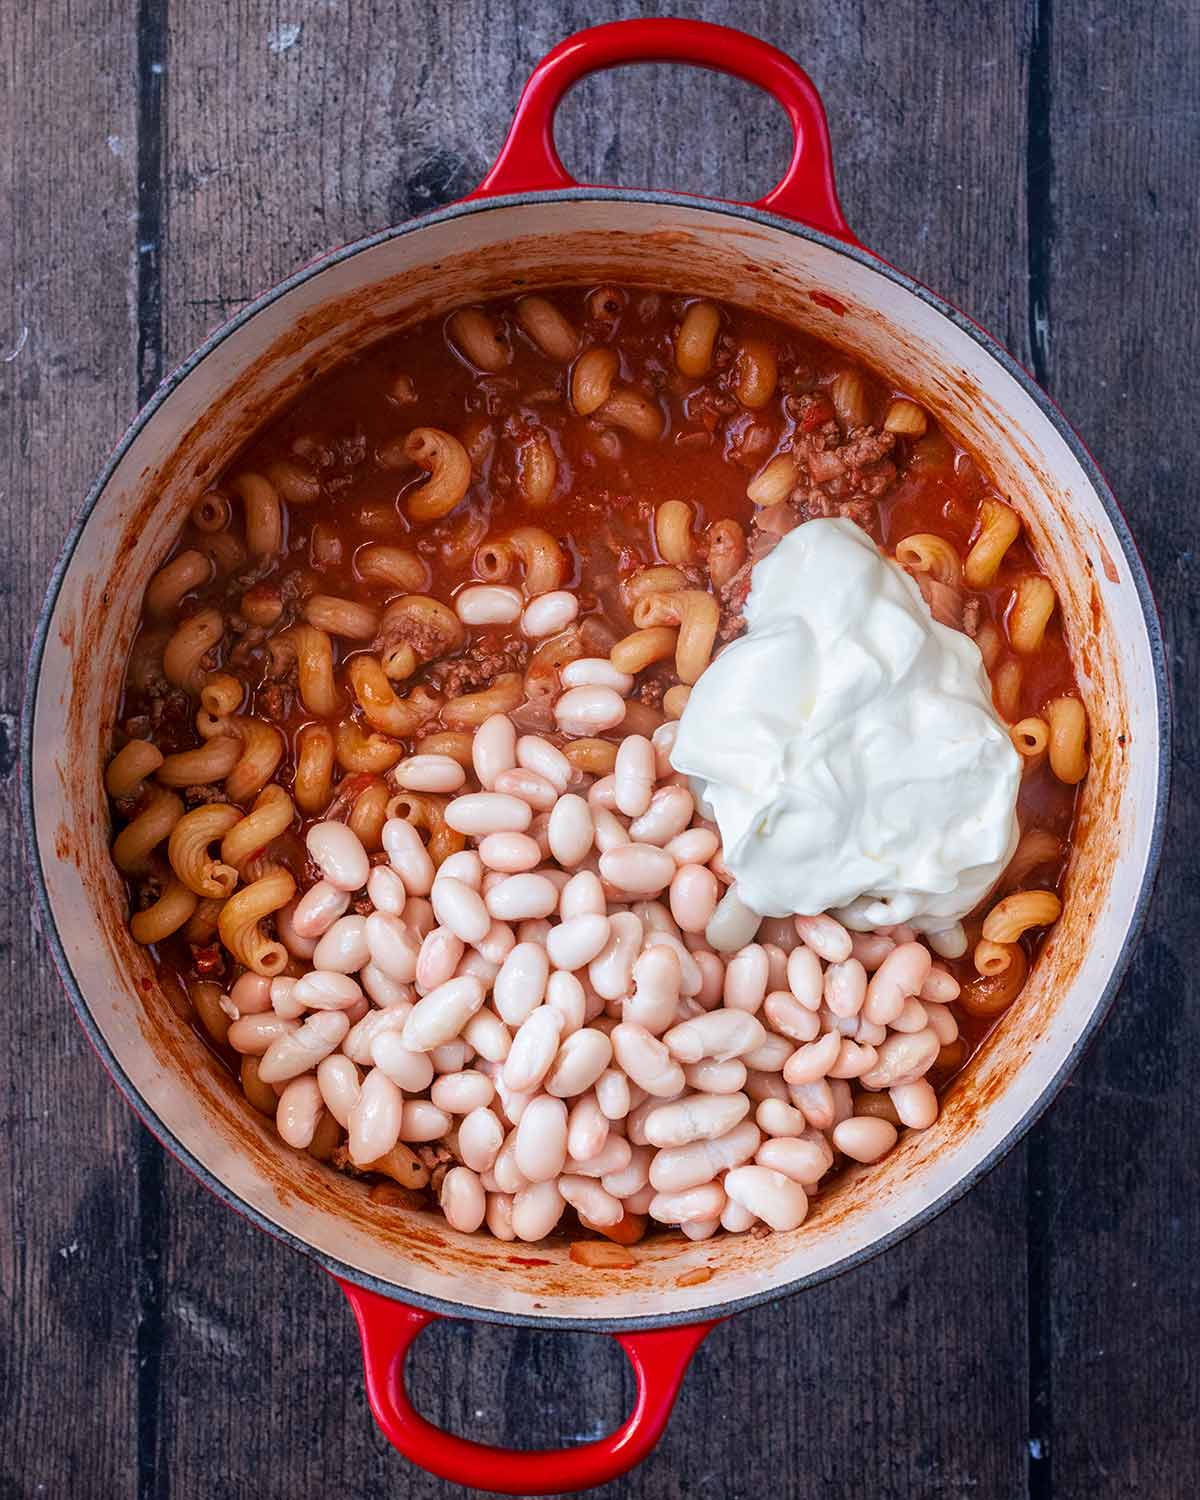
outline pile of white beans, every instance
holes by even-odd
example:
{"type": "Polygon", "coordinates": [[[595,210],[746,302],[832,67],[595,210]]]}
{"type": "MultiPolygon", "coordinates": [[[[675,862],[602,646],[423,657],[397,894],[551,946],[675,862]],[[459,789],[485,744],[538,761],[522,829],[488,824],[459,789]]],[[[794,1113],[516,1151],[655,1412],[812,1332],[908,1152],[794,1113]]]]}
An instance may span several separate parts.
{"type": "Polygon", "coordinates": [[[551,1233],[568,1205],[586,1226],[606,1234],[642,1214],[698,1239],[759,1224],[791,1231],[804,1221],[811,1196],[839,1157],[872,1164],[894,1147],[899,1124],[920,1130],[934,1123],[939,1103],[924,1076],[958,1030],[949,1008],[959,984],[908,929],[853,935],[829,916],[761,920],[738,902],[720,858],[719,838],[668,761],[676,724],[620,742],[614,773],[597,779],[580,774],[558,747],[495,714],[473,736],[474,791],[453,757],[417,754],[392,773],[398,787],[447,795],[446,822],[470,841],[436,868],[415,827],[391,818],[375,864],[348,826],[327,820],[310,828],[306,846],[323,877],[277,917],[280,940],[311,969],[299,977],[240,976],[225,999],[231,1046],[258,1059],[258,1078],[278,1092],[277,1131],[292,1147],[306,1148],[327,1110],[347,1133],[349,1162],[364,1170],[404,1158],[412,1186],[432,1186],[452,1227],[534,1242],[551,1233]],[[352,896],[365,888],[370,914],[350,913],[352,896]]]}

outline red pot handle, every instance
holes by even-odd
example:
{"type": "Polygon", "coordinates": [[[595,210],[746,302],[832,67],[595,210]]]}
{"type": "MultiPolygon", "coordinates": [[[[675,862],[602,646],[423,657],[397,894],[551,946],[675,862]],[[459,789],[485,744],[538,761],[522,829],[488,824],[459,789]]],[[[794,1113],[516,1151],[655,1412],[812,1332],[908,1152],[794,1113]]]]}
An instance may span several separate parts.
{"type": "Polygon", "coordinates": [[[786,111],[793,129],[792,158],[779,185],[752,206],[791,218],[850,243],[858,243],[844,218],[837,198],[827,123],[821,97],[806,72],[784,52],[755,37],[728,27],[695,20],[660,18],[612,22],[583,30],[561,42],[535,67],[520,98],[512,124],[494,164],[471,198],[579,186],[564,168],[555,147],[553,130],[556,111],[567,90],[589,73],[639,61],[687,63],[739,77],[769,92],[786,111]]]}
{"type": "Polygon", "coordinates": [[[392,1445],[407,1459],[436,1476],[470,1488],[514,1495],[556,1494],[591,1488],[621,1475],[648,1456],[664,1430],[689,1361],[714,1322],[615,1336],[633,1365],[638,1391],[631,1415],[608,1437],[567,1449],[525,1451],[487,1446],[447,1433],[424,1419],[412,1406],[404,1386],[404,1362],[411,1343],[437,1315],[338,1280],[354,1312],[361,1335],[368,1400],[377,1423],[392,1445]]]}

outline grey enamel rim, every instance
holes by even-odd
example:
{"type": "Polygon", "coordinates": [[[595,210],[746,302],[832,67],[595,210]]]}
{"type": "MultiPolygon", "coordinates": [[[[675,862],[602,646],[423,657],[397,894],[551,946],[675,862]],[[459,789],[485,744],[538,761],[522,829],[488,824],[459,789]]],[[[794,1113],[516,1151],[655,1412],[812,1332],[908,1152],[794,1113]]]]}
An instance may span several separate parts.
{"type": "Polygon", "coordinates": [[[1162,851],[1170,778],[1170,690],[1160,623],[1146,571],[1124,517],[1104,476],[1062,413],[1007,350],[975,322],[921,284],[864,250],[794,221],[744,205],[672,193],[585,187],[510,195],[457,204],[363,238],[302,269],[258,297],[208,337],[161,385],[135,418],[89,492],[53,570],[32,643],[20,733],[20,789],[25,855],[38,903],[43,933],[80,1024],[122,1095],[153,1135],[226,1205],[313,1260],[338,1279],[440,1315],[514,1326],[611,1333],[686,1325],[716,1319],[793,1294],[841,1274],[883,1252],[932,1220],[969,1190],[1015,1146],[1052,1102],[1110,1011],[1143,927],[1162,851]],[[505,1313],[409,1292],[326,1255],[250,1206],[204,1166],[160,1120],[129,1079],[98,1028],[68,962],[51,908],[37,841],[31,778],[34,704],[51,617],[84,528],[126,451],[170,395],[224,340],[289,291],[362,252],[430,226],[495,209],[564,201],[634,202],[705,211],[770,226],[849,257],[915,295],[969,336],[1021,386],[1061,436],[1097,493],[1121,543],[1142,610],[1154,668],[1160,752],[1154,814],[1147,860],[1132,919],[1104,990],[1064,1063],[1020,1120],[976,1167],[918,1214],[878,1240],[813,1273],[743,1298],[677,1313],[624,1319],[580,1319],[505,1313]]]}

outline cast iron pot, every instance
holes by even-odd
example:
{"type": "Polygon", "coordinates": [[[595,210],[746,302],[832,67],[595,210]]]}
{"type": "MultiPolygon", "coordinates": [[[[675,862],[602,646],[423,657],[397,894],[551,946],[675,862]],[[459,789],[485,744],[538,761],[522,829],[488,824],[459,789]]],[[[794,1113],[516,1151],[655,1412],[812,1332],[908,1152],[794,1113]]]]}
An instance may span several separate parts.
{"type": "Polygon", "coordinates": [[[719,1318],[827,1279],[891,1245],[955,1200],[1014,1144],[1059,1089],[1110,1005],[1144,913],[1159,848],[1167,784],[1167,694],[1161,637],[1144,570],[1107,484],[1062,416],[1013,359],[967,317],[863,248],[845,224],[835,193],[824,108],[808,76],[782,52],[736,31],[692,21],[641,20],[596,27],[564,41],[534,70],[495,166],[471,198],[336,251],[261,297],[213,335],[164,383],[130,429],[90,494],[55,570],[34,645],[21,747],[30,861],[48,940],[81,1023],[125,1097],[160,1140],[225,1202],[312,1257],[339,1280],[359,1321],[370,1404],[385,1434],[413,1462],[463,1485],[522,1494],[582,1489],[614,1477],[642,1459],[660,1436],[691,1353],[719,1318]],[[933,408],[1017,506],[1060,595],[1093,736],[1063,917],[1046,944],[1020,1000],[950,1090],[936,1125],[908,1136],[881,1166],[851,1172],[795,1233],[689,1242],[670,1234],[639,1247],[636,1270],[604,1273],[571,1262],[565,1243],[525,1246],[454,1232],[437,1216],[374,1207],[357,1184],[282,1146],[160,992],[145,954],[128,936],[122,886],[111,860],[101,770],[142,593],[191,505],[245,439],[314,377],[381,336],[460,303],[540,287],[614,280],[697,293],[753,307],[853,351],[933,408]],[[795,133],[792,159],[781,184],[754,206],[577,185],[553,147],[553,117],[565,90],[590,71],[640,61],[688,63],[733,74],[767,89],[787,111],[795,133]],[[639,1394],[630,1418],[608,1438],[557,1453],[491,1449],[439,1431],[414,1412],[403,1387],[404,1352],[423,1326],[440,1315],[616,1335],[634,1366],[639,1394]]]}

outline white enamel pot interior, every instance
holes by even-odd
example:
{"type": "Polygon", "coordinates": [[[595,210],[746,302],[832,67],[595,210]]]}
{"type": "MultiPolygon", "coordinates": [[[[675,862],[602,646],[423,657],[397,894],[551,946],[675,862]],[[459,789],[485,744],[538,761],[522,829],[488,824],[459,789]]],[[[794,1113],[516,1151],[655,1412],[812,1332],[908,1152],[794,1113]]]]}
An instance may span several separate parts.
{"type": "Polygon", "coordinates": [[[644,1327],[714,1316],[821,1280],[880,1249],[954,1199],[1014,1142],[1056,1090],[1110,1003],[1149,892],[1165,798],[1166,710],[1161,640],[1142,567],[1108,489],[1065,422],[1009,357],[967,320],[866,253],[760,212],[675,196],[589,189],[461,205],[342,251],[266,295],[217,334],[161,389],[127,436],[90,497],[57,568],[33,655],[23,750],[31,860],[50,942],[81,1020],[116,1081],[156,1134],[221,1196],[346,1279],[433,1309],[547,1326],[644,1327]],[[110,831],[100,773],[143,591],[192,503],[247,437],[312,379],[379,337],[462,302],[532,288],[612,279],[698,293],[753,307],[853,351],[928,404],[965,446],[982,457],[1023,520],[1059,592],[1092,729],[1092,769],[1082,786],[1077,845],[1067,879],[1065,908],[1018,1002],[950,1090],[936,1125],[908,1136],[882,1165],[851,1173],[796,1232],[760,1238],[727,1236],[694,1245],[673,1234],[640,1247],[636,1270],[606,1276],[572,1262],[563,1243],[527,1248],[453,1232],[435,1215],[378,1209],[358,1184],[283,1146],[161,994],[145,954],[128,937],[123,889],[108,854],[110,831]],[[708,1281],[681,1287],[680,1276],[698,1265],[712,1269],[708,1281]]]}

